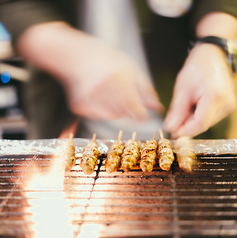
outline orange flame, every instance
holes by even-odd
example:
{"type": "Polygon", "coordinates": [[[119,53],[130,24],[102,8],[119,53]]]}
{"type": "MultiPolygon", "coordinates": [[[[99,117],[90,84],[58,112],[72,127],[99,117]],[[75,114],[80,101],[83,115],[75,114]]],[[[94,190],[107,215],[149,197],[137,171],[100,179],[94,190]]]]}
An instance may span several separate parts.
{"type": "Polygon", "coordinates": [[[35,238],[49,238],[56,237],[58,238],[73,237],[73,231],[71,221],[69,215],[69,202],[63,197],[65,197],[63,189],[64,173],[59,162],[57,166],[52,166],[51,171],[46,174],[37,174],[30,179],[27,185],[27,191],[28,202],[30,206],[29,211],[32,215],[32,219],[34,224],[31,228],[33,231],[35,238]]]}

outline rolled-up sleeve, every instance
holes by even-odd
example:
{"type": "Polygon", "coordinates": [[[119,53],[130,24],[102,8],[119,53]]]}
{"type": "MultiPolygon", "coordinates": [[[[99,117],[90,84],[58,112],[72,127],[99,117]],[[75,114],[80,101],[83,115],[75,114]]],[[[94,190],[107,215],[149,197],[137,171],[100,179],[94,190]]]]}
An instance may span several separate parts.
{"type": "Polygon", "coordinates": [[[57,21],[68,21],[67,17],[60,11],[58,6],[53,5],[50,1],[40,0],[42,1],[32,0],[33,1],[27,0],[0,0],[0,20],[11,34],[14,43],[22,33],[28,28],[33,25],[42,23],[46,22],[57,21]]]}

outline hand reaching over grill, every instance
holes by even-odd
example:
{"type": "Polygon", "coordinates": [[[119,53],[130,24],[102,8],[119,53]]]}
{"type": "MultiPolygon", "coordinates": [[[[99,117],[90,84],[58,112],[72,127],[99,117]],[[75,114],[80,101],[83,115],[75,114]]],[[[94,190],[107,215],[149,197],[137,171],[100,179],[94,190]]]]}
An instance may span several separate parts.
{"type": "MultiPolygon", "coordinates": [[[[169,111],[165,121],[166,129],[171,133],[174,138],[181,136],[195,136],[205,131],[231,113],[236,107],[236,100],[232,82],[234,78],[231,67],[227,62],[225,52],[218,46],[213,44],[199,43],[201,44],[196,44],[189,54],[183,67],[179,73],[175,84],[173,97],[169,111]]],[[[197,38],[201,38],[209,36],[214,36],[236,41],[237,39],[237,21],[235,17],[221,12],[215,12],[204,15],[197,24],[195,31],[197,38]]]]}
{"type": "Polygon", "coordinates": [[[173,139],[183,135],[190,136],[194,136],[206,131],[210,127],[217,123],[232,112],[236,106],[235,96],[232,82],[233,80],[229,67],[225,60],[225,55],[223,51],[216,46],[208,44],[201,44],[194,47],[190,53],[186,61],[177,78],[174,90],[173,98],[165,122],[165,126],[167,131],[171,132],[173,139]]]}
{"type": "Polygon", "coordinates": [[[146,74],[126,55],[121,52],[103,44],[98,40],[62,22],[53,22],[51,23],[44,23],[36,25],[26,30],[17,42],[17,49],[22,56],[31,63],[40,68],[47,71],[57,77],[63,85],[67,96],[69,106],[72,112],[79,115],[95,119],[112,119],[116,118],[127,117],[139,120],[144,120],[149,116],[145,107],[160,111],[162,106],[155,91],[146,74]]]}

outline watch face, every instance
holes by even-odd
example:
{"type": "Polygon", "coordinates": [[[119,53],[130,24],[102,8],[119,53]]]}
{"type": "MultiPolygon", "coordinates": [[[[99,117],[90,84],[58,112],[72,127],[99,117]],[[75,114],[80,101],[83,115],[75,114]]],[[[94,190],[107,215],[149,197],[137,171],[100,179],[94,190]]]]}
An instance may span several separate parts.
{"type": "Polygon", "coordinates": [[[148,3],[152,11],[154,11],[156,14],[167,17],[179,17],[185,14],[191,7],[193,0],[148,0],[148,3]]]}

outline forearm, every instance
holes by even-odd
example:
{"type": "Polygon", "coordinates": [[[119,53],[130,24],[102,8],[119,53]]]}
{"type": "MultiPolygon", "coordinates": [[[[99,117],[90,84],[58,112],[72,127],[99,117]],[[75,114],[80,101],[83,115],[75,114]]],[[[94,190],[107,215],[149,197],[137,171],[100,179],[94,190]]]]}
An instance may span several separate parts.
{"type": "Polygon", "coordinates": [[[215,36],[224,38],[228,39],[237,40],[237,20],[234,16],[224,13],[218,12],[214,12],[206,15],[199,21],[196,27],[196,37],[201,38],[199,37],[211,36],[215,36]]]}
{"type": "MultiPolygon", "coordinates": [[[[214,36],[226,39],[237,41],[237,18],[229,14],[224,13],[220,12],[213,12],[204,16],[198,23],[196,27],[196,37],[199,38],[211,36],[214,36]]],[[[218,46],[214,44],[207,44],[201,43],[203,44],[197,44],[194,48],[192,53],[195,53],[195,51],[203,51],[204,55],[206,50],[207,51],[211,54],[216,57],[221,57],[219,58],[224,60],[223,61],[224,65],[226,65],[226,52],[218,46]]]]}
{"type": "Polygon", "coordinates": [[[35,25],[26,30],[19,38],[16,44],[16,48],[19,54],[28,62],[39,68],[52,74],[58,79],[63,82],[70,79],[75,78],[75,70],[80,69],[82,70],[84,63],[85,65],[86,57],[92,53],[93,49],[86,47],[95,39],[80,31],[73,28],[65,22],[49,22],[35,25]]]}
{"type": "Polygon", "coordinates": [[[68,66],[67,63],[68,57],[64,54],[68,52],[67,47],[71,46],[67,40],[68,37],[70,37],[67,32],[69,27],[66,23],[62,22],[51,22],[49,23],[44,23],[33,26],[29,28],[21,35],[16,43],[16,50],[26,61],[35,66],[49,72],[54,75],[62,77],[62,72],[64,72],[62,65],[65,66],[66,71],[68,66]]]}
{"type": "Polygon", "coordinates": [[[71,111],[76,114],[95,119],[112,119],[124,117],[128,117],[138,120],[143,120],[148,117],[145,106],[155,110],[161,110],[162,106],[154,89],[146,75],[137,65],[134,61],[121,52],[110,47],[100,42],[99,40],[71,27],[71,26],[63,22],[52,22],[35,25],[26,30],[20,37],[16,45],[18,52],[29,62],[39,68],[50,73],[63,84],[71,111]]]}

